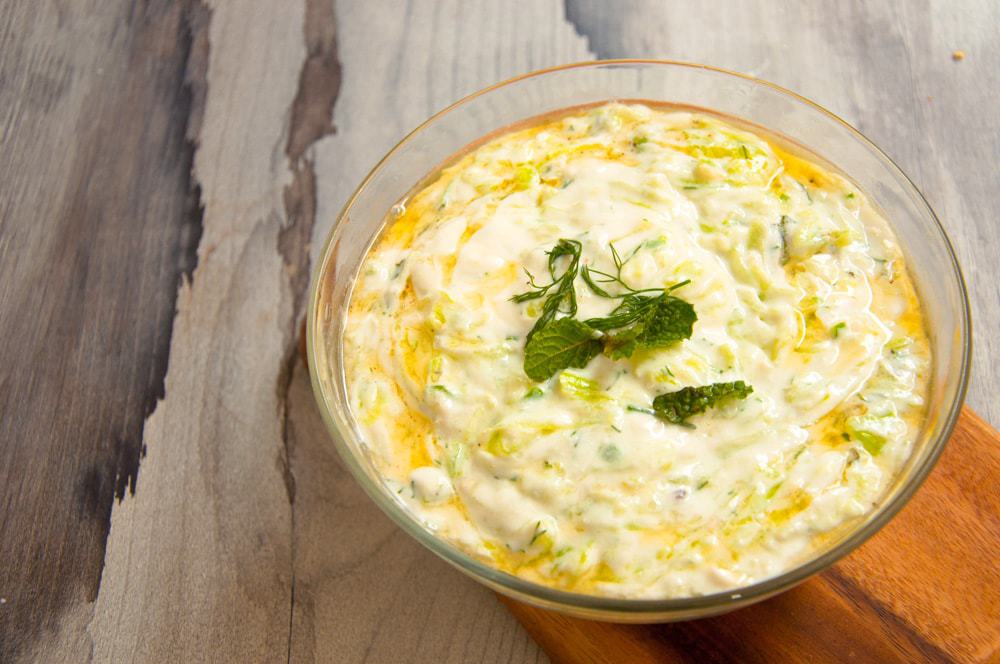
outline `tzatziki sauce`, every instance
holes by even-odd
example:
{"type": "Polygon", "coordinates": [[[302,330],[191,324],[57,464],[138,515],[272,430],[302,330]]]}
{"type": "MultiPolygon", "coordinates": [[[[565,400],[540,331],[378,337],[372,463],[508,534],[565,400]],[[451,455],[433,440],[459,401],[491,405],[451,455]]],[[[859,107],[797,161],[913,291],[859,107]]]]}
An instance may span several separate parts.
{"type": "Polygon", "coordinates": [[[930,357],[919,301],[891,229],[863,192],[828,165],[769,132],[709,113],[676,107],[611,103],[569,111],[502,134],[456,158],[393,210],[356,276],[343,333],[343,353],[351,413],[385,485],[429,530],[477,559],[531,581],[571,591],[625,598],[676,598],[734,589],[780,574],[801,563],[876,506],[907,460],[923,422],[930,357]],[[579,341],[593,351],[568,359],[536,342],[533,359],[525,354],[552,297],[573,257],[549,256],[556,246],[575,248],[579,272],[569,283],[574,303],[562,298],[547,324],[571,317],[587,327],[579,341]],[[638,302],[661,296],[697,315],[677,336],[653,339],[648,328],[597,329],[626,302],[623,288],[638,302]],[[709,386],[738,384],[748,390],[710,394],[709,386]],[[706,395],[698,408],[680,396],[706,395]],[[661,406],[669,400],[681,410],[670,416],[661,406]]]}

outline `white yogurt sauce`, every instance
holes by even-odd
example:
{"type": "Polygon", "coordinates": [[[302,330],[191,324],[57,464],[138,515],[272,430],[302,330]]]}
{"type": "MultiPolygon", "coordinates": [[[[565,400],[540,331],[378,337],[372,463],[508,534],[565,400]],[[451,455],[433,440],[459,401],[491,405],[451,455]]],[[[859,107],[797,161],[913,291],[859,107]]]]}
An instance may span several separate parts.
{"type": "MultiPolygon", "coordinates": [[[[582,592],[633,598],[681,597],[735,588],[781,573],[810,555],[824,536],[871,510],[906,459],[922,421],[930,354],[917,301],[892,233],[861,192],[840,176],[781,149],[778,144],[709,115],[611,103],[506,134],[465,155],[407,202],[365,260],[354,289],[344,335],[346,371],[353,413],[389,489],[436,534],[502,569],[545,584],[582,592]],[[692,303],[698,316],[690,340],[616,362],[599,355],[583,369],[564,370],[544,383],[533,383],[523,371],[525,337],[539,315],[538,303],[514,303],[510,297],[527,289],[524,269],[546,276],[546,253],[561,237],[581,241],[584,263],[612,272],[610,245],[628,258],[621,275],[638,288],[663,287],[690,279],[677,295],[692,303]],[[693,430],[665,422],[647,412],[654,396],[681,388],[739,379],[753,386],[753,394],[691,418],[693,430]]],[[[615,304],[576,282],[580,319],[605,315],[615,304]]]]}

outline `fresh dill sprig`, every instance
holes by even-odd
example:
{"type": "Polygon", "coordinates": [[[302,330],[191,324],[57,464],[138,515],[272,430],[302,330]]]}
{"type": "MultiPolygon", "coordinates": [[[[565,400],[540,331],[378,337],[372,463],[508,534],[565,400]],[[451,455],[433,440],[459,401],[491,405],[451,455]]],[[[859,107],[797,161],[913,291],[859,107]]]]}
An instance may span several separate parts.
{"type": "Polygon", "coordinates": [[[578,273],[582,247],[580,241],[569,239],[560,239],[553,249],[547,252],[548,258],[548,269],[551,280],[548,284],[542,285],[537,284],[531,272],[525,269],[532,290],[512,296],[511,301],[519,303],[545,297],[542,307],[542,313],[527,336],[527,343],[540,330],[555,319],[559,312],[571,317],[577,313],[577,303],[574,282],[578,273]],[[558,272],[560,259],[569,258],[565,269],[561,274],[558,272]]]}

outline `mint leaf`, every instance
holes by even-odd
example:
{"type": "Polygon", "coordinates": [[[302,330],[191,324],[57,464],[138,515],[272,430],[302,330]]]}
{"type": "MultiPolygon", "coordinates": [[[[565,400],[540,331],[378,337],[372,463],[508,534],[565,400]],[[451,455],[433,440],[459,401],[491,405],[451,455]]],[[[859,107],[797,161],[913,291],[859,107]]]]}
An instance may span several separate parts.
{"type": "Polygon", "coordinates": [[[690,338],[693,332],[693,325],[698,320],[694,308],[689,302],[676,297],[665,294],[658,298],[652,317],[647,323],[641,336],[639,342],[643,348],[656,348],[665,347],[677,342],[690,338]]]}
{"type": "Polygon", "coordinates": [[[606,317],[590,319],[585,321],[588,326],[605,332],[603,353],[614,360],[630,357],[639,346],[639,340],[645,332],[647,326],[656,313],[657,297],[649,296],[627,295],[617,307],[606,317]]]}
{"type": "Polygon", "coordinates": [[[631,357],[640,346],[638,339],[642,333],[644,328],[644,324],[636,324],[628,328],[618,331],[607,333],[604,338],[604,346],[603,351],[605,355],[613,360],[617,360],[631,357]]]}
{"type": "Polygon", "coordinates": [[[656,416],[671,423],[690,426],[686,420],[692,416],[701,413],[725,400],[732,398],[743,399],[753,392],[753,388],[742,381],[724,383],[716,383],[704,386],[692,387],[685,387],[678,391],[657,396],[653,402],[653,409],[656,416]]]}
{"type": "Polygon", "coordinates": [[[669,294],[690,282],[684,281],[667,288],[634,289],[621,278],[622,269],[642,245],[623,259],[614,246],[610,247],[616,275],[581,265],[582,244],[578,240],[560,239],[547,254],[550,283],[540,285],[528,271],[530,290],[513,296],[510,300],[520,303],[544,298],[541,314],[526,337],[524,368],[527,375],[534,380],[541,381],[568,367],[582,368],[594,357],[602,352],[613,360],[631,357],[638,349],[663,348],[690,337],[697,317],[692,304],[669,294]],[[619,305],[607,316],[580,321],[575,320],[577,304],[574,282],[579,273],[595,295],[620,301],[619,305]],[[614,286],[615,293],[609,292],[601,283],[614,286]]]}
{"type": "Polygon", "coordinates": [[[604,353],[612,359],[630,358],[637,349],[663,348],[691,337],[697,316],[692,304],[663,292],[660,296],[630,295],[624,296],[621,304],[606,317],[590,319],[585,322],[589,327],[606,332],[604,353]]]}
{"type": "Polygon", "coordinates": [[[552,322],[537,330],[527,343],[525,348],[524,371],[529,378],[536,381],[544,381],[559,371],[571,367],[582,368],[602,351],[603,345],[600,339],[596,338],[597,332],[586,324],[572,318],[562,318],[552,322]]]}

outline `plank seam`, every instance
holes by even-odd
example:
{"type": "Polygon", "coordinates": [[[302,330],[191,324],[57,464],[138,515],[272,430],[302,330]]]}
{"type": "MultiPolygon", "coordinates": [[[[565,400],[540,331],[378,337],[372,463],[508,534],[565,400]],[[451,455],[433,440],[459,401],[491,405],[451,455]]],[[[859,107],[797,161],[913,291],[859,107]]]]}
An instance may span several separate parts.
{"type": "Polygon", "coordinates": [[[282,192],[287,222],[278,232],[277,248],[287,272],[292,293],[292,310],[289,327],[286,332],[284,356],[278,380],[278,402],[281,407],[281,430],[283,449],[282,470],[289,503],[291,526],[289,533],[290,561],[290,592],[288,612],[286,662],[292,660],[296,593],[296,535],[295,478],[292,469],[294,442],[290,427],[288,401],[294,368],[299,356],[297,331],[307,293],[310,273],[310,250],[317,205],[317,184],[312,151],[315,144],[336,131],[333,121],[333,109],[340,90],[341,66],[337,50],[336,27],[333,3],[323,0],[304,0],[303,38],[307,50],[299,74],[298,86],[291,108],[285,152],[293,179],[282,192]]]}

